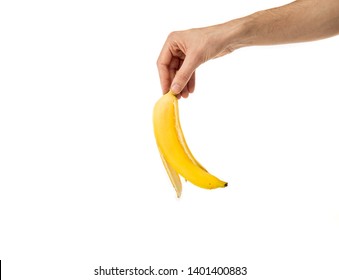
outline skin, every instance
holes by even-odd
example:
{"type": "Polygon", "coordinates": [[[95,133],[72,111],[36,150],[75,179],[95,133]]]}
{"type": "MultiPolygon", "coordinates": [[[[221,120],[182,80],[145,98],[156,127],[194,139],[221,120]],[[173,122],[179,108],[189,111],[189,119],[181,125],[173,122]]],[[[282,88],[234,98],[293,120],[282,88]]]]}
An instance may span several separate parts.
{"type": "Polygon", "coordinates": [[[249,46],[270,45],[303,42],[318,40],[327,38],[339,34],[339,0],[298,0],[289,4],[279,7],[257,12],[253,14],[217,25],[174,32],[170,33],[162,49],[157,62],[158,69],[162,90],[164,94],[170,90],[177,95],[178,98],[182,97],[186,98],[195,90],[195,71],[202,64],[209,60],[223,56],[230,53],[239,48],[249,46]]]}

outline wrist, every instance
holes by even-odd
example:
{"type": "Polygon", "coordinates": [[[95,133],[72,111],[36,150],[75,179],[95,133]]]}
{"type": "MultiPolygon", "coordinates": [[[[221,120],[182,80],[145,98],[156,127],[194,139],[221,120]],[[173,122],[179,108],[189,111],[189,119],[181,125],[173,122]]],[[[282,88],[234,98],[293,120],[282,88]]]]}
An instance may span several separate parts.
{"type": "Polygon", "coordinates": [[[250,17],[243,17],[245,18],[240,18],[221,24],[220,26],[222,45],[223,46],[222,55],[229,53],[240,48],[253,45],[254,37],[252,25],[252,21],[250,17]]]}

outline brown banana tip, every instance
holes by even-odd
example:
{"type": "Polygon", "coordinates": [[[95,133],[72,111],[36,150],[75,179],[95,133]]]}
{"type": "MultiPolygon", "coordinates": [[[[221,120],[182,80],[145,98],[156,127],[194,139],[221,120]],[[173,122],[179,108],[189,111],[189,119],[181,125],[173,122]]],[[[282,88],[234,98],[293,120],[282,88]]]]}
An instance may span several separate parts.
{"type": "Polygon", "coordinates": [[[227,181],[224,185],[224,187],[227,187],[228,185],[227,181]]]}

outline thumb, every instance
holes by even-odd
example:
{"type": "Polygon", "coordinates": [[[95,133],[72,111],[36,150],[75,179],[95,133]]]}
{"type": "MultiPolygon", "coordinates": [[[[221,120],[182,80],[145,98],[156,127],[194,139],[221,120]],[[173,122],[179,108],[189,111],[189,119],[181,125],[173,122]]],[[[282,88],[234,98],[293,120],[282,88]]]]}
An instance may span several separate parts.
{"type": "Polygon", "coordinates": [[[176,94],[179,94],[185,87],[189,81],[192,76],[192,75],[198,66],[198,65],[194,60],[189,57],[186,57],[182,65],[178,71],[177,71],[172,83],[171,87],[171,91],[176,94]]]}

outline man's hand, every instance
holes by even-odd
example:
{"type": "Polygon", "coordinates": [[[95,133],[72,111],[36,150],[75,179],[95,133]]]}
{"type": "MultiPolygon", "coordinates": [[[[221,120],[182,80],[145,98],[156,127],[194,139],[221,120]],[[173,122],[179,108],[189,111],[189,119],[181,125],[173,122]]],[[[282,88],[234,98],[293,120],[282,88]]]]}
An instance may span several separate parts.
{"type": "Polygon", "coordinates": [[[176,32],[172,32],[168,37],[164,45],[157,62],[158,69],[163,93],[167,93],[171,89],[179,98],[181,97],[187,98],[189,94],[193,92],[195,87],[195,71],[199,65],[213,58],[223,55],[232,51],[232,49],[224,42],[227,34],[222,26],[218,25],[203,28],[199,28],[176,32]]]}

